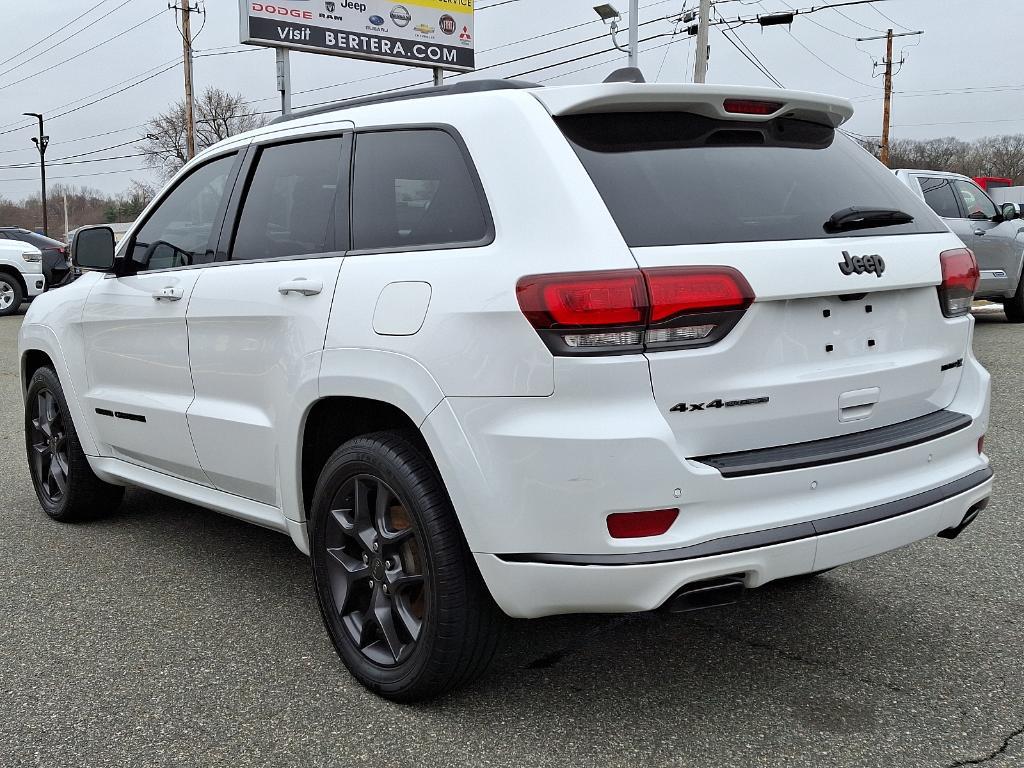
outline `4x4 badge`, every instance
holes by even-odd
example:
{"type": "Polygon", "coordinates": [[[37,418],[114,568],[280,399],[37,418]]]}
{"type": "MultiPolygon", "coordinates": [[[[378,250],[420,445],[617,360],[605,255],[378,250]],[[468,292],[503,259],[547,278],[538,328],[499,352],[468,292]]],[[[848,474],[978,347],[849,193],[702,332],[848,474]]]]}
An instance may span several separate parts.
{"type": "Polygon", "coordinates": [[[844,275],[873,273],[880,279],[885,270],[885,260],[879,255],[855,256],[851,256],[847,251],[843,251],[844,261],[839,262],[838,266],[844,275]]]}

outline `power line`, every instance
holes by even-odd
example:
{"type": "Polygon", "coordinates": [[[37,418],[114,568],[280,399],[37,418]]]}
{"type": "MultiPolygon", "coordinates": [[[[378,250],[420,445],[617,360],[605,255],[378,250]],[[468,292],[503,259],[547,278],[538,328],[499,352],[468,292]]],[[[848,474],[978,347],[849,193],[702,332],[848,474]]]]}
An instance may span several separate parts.
{"type": "Polygon", "coordinates": [[[857,84],[870,88],[877,88],[877,86],[856,79],[846,74],[822,58],[816,53],[801,41],[788,29],[787,34],[801,47],[812,56],[831,70],[848,80],[857,84]]]}
{"type": "Polygon", "coordinates": [[[64,58],[51,66],[15,81],[0,86],[1,90],[20,84],[52,70],[79,58],[137,29],[153,20],[167,11],[164,9],[133,26],[99,43],[95,44],[91,47],[73,56],[64,58]]]}
{"type": "Polygon", "coordinates": [[[101,6],[111,0],[101,0],[83,13],[73,19],[54,31],[33,44],[0,62],[0,66],[2,66],[39,46],[44,43],[49,41],[53,37],[101,6]]]}
{"type": "MultiPolygon", "coordinates": [[[[84,164],[148,156],[151,153],[143,152],[141,153],[127,154],[113,157],[89,159],[47,163],[47,167],[84,164]]],[[[15,164],[13,165],[0,165],[0,169],[21,169],[34,166],[31,164],[15,164]]]]}
{"type": "MultiPolygon", "coordinates": [[[[51,177],[50,181],[100,176],[111,175],[126,173],[133,173],[145,171],[153,169],[145,167],[136,168],[110,171],[105,171],[64,176],[51,177]]],[[[37,181],[38,177],[23,177],[19,178],[12,178],[0,179],[0,182],[37,181]]]]}

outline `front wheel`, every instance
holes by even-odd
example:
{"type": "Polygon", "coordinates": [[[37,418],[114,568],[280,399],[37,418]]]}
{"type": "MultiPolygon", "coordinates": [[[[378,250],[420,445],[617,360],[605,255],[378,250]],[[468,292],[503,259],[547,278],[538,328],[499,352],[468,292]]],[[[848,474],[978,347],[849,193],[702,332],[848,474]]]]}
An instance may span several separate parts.
{"type": "Polygon", "coordinates": [[[324,622],[339,655],[355,678],[370,690],[395,701],[409,702],[433,698],[471,681],[484,672],[496,648],[501,615],[485,587],[462,535],[454,512],[437,470],[411,436],[400,432],[380,432],[349,440],[332,455],[322,472],[314,496],[311,513],[311,553],[314,583],[324,622]]]}
{"type": "Polygon", "coordinates": [[[14,314],[19,308],[24,299],[23,292],[20,284],[16,279],[5,273],[0,272],[0,317],[14,314]]]}
{"type": "Polygon", "coordinates": [[[1009,322],[1014,323],[1024,323],[1024,275],[1022,277],[1015,294],[1012,298],[1005,301],[1003,305],[1005,314],[1009,322]]]}
{"type": "Polygon", "coordinates": [[[25,433],[27,457],[35,491],[42,507],[51,518],[63,522],[75,522],[98,517],[113,511],[121,504],[125,488],[101,481],[91,470],[76,433],[59,379],[52,369],[43,367],[34,372],[27,391],[25,414],[25,433]]]}

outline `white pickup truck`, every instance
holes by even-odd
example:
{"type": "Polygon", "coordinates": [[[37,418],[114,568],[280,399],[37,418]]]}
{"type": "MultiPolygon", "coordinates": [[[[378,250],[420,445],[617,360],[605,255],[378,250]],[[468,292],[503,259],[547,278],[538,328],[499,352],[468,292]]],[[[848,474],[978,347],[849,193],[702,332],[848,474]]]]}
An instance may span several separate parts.
{"type": "Polygon", "coordinates": [[[44,293],[46,285],[42,267],[42,254],[39,249],[27,243],[10,240],[0,240],[0,317],[16,313],[23,301],[44,293]]]}

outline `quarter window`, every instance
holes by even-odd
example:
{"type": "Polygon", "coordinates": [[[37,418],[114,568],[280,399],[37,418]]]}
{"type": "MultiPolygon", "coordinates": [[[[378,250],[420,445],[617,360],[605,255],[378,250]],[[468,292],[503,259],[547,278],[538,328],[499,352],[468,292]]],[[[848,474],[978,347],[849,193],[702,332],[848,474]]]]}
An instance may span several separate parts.
{"type": "Polygon", "coordinates": [[[335,250],[335,224],[339,183],[347,173],[343,173],[342,164],[343,138],[333,137],[272,146],[262,149],[241,213],[232,250],[232,260],[268,259],[328,252],[335,250]]]}
{"type": "Polygon", "coordinates": [[[948,179],[929,177],[919,177],[919,181],[925,200],[935,213],[946,219],[962,218],[962,214],[957,203],[956,195],[948,179]]]}
{"type": "Polygon", "coordinates": [[[136,264],[137,272],[195,265],[213,261],[214,253],[210,243],[218,213],[222,210],[222,203],[236,156],[228,155],[201,166],[182,180],[158,206],[135,236],[131,257],[136,264]]]}
{"type": "Polygon", "coordinates": [[[360,133],[356,139],[352,197],[352,245],[355,250],[399,250],[411,248],[464,246],[482,244],[489,233],[487,213],[474,176],[459,145],[451,135],[437,128],[360,133]]]}

